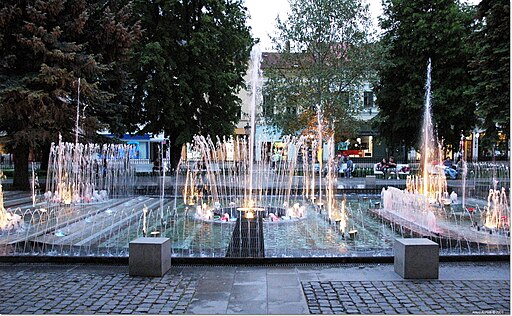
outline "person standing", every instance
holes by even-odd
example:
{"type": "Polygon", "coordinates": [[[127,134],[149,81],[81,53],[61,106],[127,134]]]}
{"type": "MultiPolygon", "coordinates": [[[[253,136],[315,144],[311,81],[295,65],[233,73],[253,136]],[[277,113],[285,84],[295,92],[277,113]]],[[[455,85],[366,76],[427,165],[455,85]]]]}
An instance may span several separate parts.
{"type": "Polygon", "coordinates": [[[350,157],[348,157],[347,166],[344,172],[345,172],[346,179],[347,178],[352,178],[352,176],[353,162],[350,157]]]}

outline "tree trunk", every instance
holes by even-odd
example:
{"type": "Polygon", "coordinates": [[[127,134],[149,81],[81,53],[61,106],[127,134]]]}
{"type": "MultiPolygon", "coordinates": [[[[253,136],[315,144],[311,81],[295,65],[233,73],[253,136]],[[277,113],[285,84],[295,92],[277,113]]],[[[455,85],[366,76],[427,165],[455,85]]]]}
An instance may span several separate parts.
{"type": "Polygon", "coordinates": [[[30,186],[28,166],[29,150],[29,146],[22,144],[18,144],[13,150],[14,156],[14,170],[13,185],[13,189],[18,190],[30,190],[30,186]]]}
{"type": "Polygon", "coordinates": [[[43,171],[47,171],[48,167],[50,152],[51,145],[49,144],[45,144],[47,145],[42,146],[41,151],[42,152],[41,159],[40,164],[41,162],[40,169],[43,171]]]}
{"type": "Polygon", "coordinates": [[[170,160],[171,168],[172,170],[176,170],[181,158],[181,155],[182,145],[174,145],[174,142],[172,142],[170,150],[170,160]]]}

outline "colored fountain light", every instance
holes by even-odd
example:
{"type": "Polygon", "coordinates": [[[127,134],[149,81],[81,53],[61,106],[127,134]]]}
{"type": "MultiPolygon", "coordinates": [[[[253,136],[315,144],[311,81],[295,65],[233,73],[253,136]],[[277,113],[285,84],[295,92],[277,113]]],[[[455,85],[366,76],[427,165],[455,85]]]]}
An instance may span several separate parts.
{"type": "MultiPolygon", "coordinates": [[[[448,187],[444,170],[445,166],[441,165],[442,159],[442,146],[436,138],[433,129],[431,107],[431,93],[430,89],[431,79],[431,63],[429,59],[427,71],[424,120],[423,118],[421,163],[422,177],[408,176],[406,182],[406,190],[390,187],[381,191],[383,209],[375,211],[380,216],[394,225],[400,225],[401,229],[405,227],[413,235],[422,236],[429,236],[430,238],[446,245],[463,240],[468,244],[476,244],[478,248],[481,241],[493,243],[503,244],[509,247],[509,241],[498,236],[492,241],[482,234],[497,232],[503,235],[509,235],[509,213],[506,190],[490,189],[487,201],[487,205],[478,220],[473,208],[466,208],[465,193],[467,166],[463,161],[462,167],[463,171],[463,206],[459,206],[458,195],[454,192],[448,193],[448,187]],[[481,227],[478,222],[482,222],[481,227]]],[[[492,179],[496,186],[497,180],[492,179]]]]}
{"type": "Polygon", "coordinates": [[[504,188],[500,190],[490,189],[488,197],[487,204],[484,210],[484,227],[491,229],[509,229],[510,225],[510,211],[506,192],[504,188]]]}
{"type": "Polygon", "coordinates": [[[436,205],[441,206],[450,205],[452,201],[448,195],[446,178],[442,167],[440,167],[442,150],[435,137],[432,120],[431,105],[431,60],[429,59],[427,66],[427,78],[425,86],[425,101],[422,131],[421,164],[422,176],[407,176],[405,190],[401,190],[391,187],[382,190],[382,200],[384,209],[396,215],[401,220],[405,220],[415,224],[419,227],[433,233],[439,234],[441,231],[437,225],[437,219],[431,206],[436,205]]]}
{"type": "MultiPolygon", "coordinates": [[[[334,166],[334,139],[325,132],[321,109],[317,107],[318,130],[307,136],[287,136],[271,142],[263,141],[256,137],[257,122],[251,113],[250,134],[242,137],[229,136],[215,137],[196,135],[184,148],[181,159],[173,174],[166,179],[165,175],[142,177],[147,185],[147,193],[160,188],[160,195],[134,196],[134,188],[143,186],[134,175],[129,146],[121,145],[72,144],[60,142],[52,146],[44,201],[37,202],[34,189],[30,208],[23,205],[11,212],[3,207],[3,193],[0,185],[0,250],[2,254],[84,256],[128,256],[128,242],[142,236],[170,238],[173,257],[296,257],[391,256],[394,238],[410,237],[416,233],[440,242],[443,253],[471,254],[478,253],[510,253],[510,242],[507,234],[510,221],[506,189],[489,191],[487,187],[476,196],[466,199],[462,192],[462,208],[454,191],[449,195],[446,178],[435,160],[441,161],[430,118],[423,118],[429,136],[424,138],[423,150],[432,154],[422,154],[422,176],[407,178],[405,191],[391,186],[381,192],[368,190],[352,193],[340,189],[334,166]],[[19,216],[18,222],[25,230],[13,230],[13,216],[19,216]],[[281,159],[272,160],[274,153],[281,159]]],[[[259,96],[259,54],[256,48],[252,57],[252,114],[259,96]]],[[[470,165],[475,178],[488,179],[492,166],[479,163],[470,165]]],[[[500,179],[509,179],[508,168],[501,167],[494,171],[500,179]]],[[[428,65],[426,103],[430,104],[430,65],[428,65]]]]}
{"type": "Polygon", "coordinates": [[[245,218],[250,219],[254,219],[254,211],[250,210],[249,209],[246,213],[245,218]]]}
{"type": "Polygon", "coordinates": [[[346,234],[345,233],[348,223],[348,221],[346,209],[346,202],[344,199],[341,204],[341,208],[340,212],[339,217],[335,217],[335,221],[339,221],[339,229],[342,234],[346,234]]]}
{"type": "Polygon", "coordinates": [[[194,136],[194,142],[186,146],[193,153],[186,155],[192,159],[183,157],[179,165],[176,183],[184,183],[182,188],[183,200],[186,205],[196,205],[196,217],[200,219],[209,220],[216,218],[221,219],[226,212],[232,218],[236,218],[237,214],[228,210],[233,210],[261,212],[278,208],[282,214],[277,216],[304,217],[305,208],[300,201],[293,201],[294,197],[298,195],[302,198],[302,194],[298,192],[295,176],[296,171],[299,167],[298,160],[299,149],[306,145],[303,137],[288,137],[282,145],[288,153],[287,157],[278,163],[278,171],[272,168],[270,160],[263,157],[259,161],[251,162],[246,138],[217,138],[215,143],[211,138],[202,136],[194,136]]]}
{"type": "Polygon", "coordinates": [[[133,190],[135,169],[130,164],[130,156],[133,149],[133,145],[117,144],[106,144],[101,146],[97,144],[87,144],[62,142],[61,136],[59,142],[51,144],[46,187],[47,192],[43,195],[49,202],[67,204],[84,203],[104,201],[110,196],[125,196],[131,194],[133,190]]]}
{"type": "Polygon", "coordinates": [[[13,212],[7,211],[4,207],[4,201],[3,188],[1,182],[1,180],[4,176],[2,171],[0,169],[0,231],[16,231],[24,226],[23,220],[21,216],[13,212]]]}

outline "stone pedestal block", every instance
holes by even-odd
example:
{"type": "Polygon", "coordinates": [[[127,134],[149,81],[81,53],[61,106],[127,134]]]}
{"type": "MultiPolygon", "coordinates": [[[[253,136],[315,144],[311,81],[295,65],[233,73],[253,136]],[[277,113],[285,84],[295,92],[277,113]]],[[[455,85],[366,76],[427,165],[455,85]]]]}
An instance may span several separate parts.
{"type": "Polygon", "coordinates": [[[394,269],[397,274],[406,279],[438,279],[439,275],[439,246],[437,243],[425,238],[396,238],[394,245],[394,269]]]}
{"type": "Polygon", "coordinates": [[[169,238],[142,237],[129,242],[129,274],[132,276],[162,276],[171,268],[171,247],[169,238]]]}
{"type": "Polygon", "coordinates": [[[376,188],[376,176],[374,175],[367,175],[365,178],[365,188],[368,189],[372,189],[376,188]]]}

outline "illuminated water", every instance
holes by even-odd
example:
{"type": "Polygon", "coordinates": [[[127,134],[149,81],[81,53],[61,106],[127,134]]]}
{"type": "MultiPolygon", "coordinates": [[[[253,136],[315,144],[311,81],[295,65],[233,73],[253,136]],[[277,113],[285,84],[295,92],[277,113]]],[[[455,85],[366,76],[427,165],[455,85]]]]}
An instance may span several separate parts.
{"type": "MultiPolygon", "coordinates": [[[[244,238],[254,238],[264,243],[264,257],[326,257],[391,256],[394,239],[398,237],[427,237],[439,242],[442,254],[510,254],[509,207],[506,197],[510,187],[508,166],[488,165],[484,163],[471,164],[461,190],[457,191],[463,202],[453,200],[447,203],[448,189],[445,177],[426,178],[417,188],[435,187],[433,194],[417,194],[414,187],[407,192],[390,187],[387,192],[395,192],[393,196],[377,191],[373,194],[344,194],[333,166],[333,139],[323,139],[320,108],[318,114],[318,140],[307,137],[284,137],[282,141],[271,143],[272,154],[254,145],[255,117],[251,117],[251,138],[195,136],[192,143],[188,144],[178,167],[173,175],[152,177],[146,186],[159,188],[159,196],[133,196],[133,187],[138,184],[130,158],[130,147],[119,145],[101,146],[62,143],[52,146],[47,183],[47,192],[42,196],[22,196],[9,192],[5,198],[9,206],[0,205],[0,244],[0,255],[104,256],[127,257],[129,242],[139,237],[170,237],[173,257],[226,257],[231,243],[244,238]],[[237,220],[254,217],[261,235],[254,228],[243,231],[237,220]],[[326,144],[327,158],[324,176],[315,171],[317,163],[323,172],[320,144],[326,144]],[[15,228],[6,216],[15,217],[20,223],[15,228]],[[256,161],[254,149],[259,151],[256,161]]],[[[258,72],[253,71],[253,85],[257,80],[258,72]]],[[[432,143],[433,135],[424,143],[432,143]]]]}
{"type": "MultiPolygon", "coordinates": [[[[1,232],[0,241],[3,246],[1,255],[107,256],[128,256],[128,242],[143,235],[143,225],[145,221],[148,236],[163,236],[171,238],[173,257],[225,257],[236,222],[223,222],[217,219],[209,221],[199,219],[183,205],[173,211],[172,206],[175,200],[164,200],[164,220],[160,220],[160,199],[144,197],[135,198],[118,199],[93,205],[85,205],[60,210],[58,218],[53,214],[44,214],[28,210],[24,212],[25,229],[17,232],[1,232]],[[149,210],[144,221],[143,210],[145,205],[149,210]]],[[[305,217],[274,222],[268,219],[263,222],[265,257],[339,257],[392,255],[392,245],[395,237],[412,237],[409,231],[393,225],[367,210],[380,201],[380,195],[354,195],[346,196],[348,215],[348,230],[343,235],[333,221],[329,221],[323,209],[321,213],[319,207],[308,203],[305,217]],[[352,236],[347,232],[357,230],[356,234],[352,236]]],[[[439,227],[451,227],[462,234],[453,237],[449,244],[441,245],[441,254],[510,254],[510,244],[508,236],[499,234],[496,230],[493,235],[486,231],[477,231],[471,222],[483,220],[483,203],[481,209],[476,203],[474,212],[470,214],[455,206],[444,209],[437,208],[436,213],[439,227]]]]}

